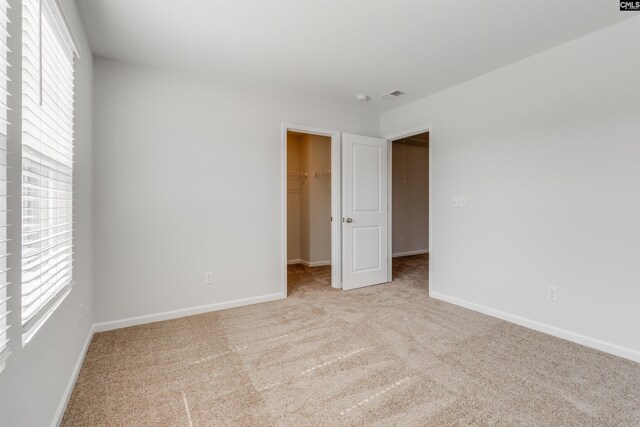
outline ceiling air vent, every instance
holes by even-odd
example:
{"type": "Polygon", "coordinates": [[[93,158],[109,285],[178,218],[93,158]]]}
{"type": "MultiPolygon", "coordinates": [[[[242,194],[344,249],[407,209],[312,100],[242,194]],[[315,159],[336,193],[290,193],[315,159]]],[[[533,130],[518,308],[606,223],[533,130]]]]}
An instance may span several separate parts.
{"type": "Polygon", "coordinates": [[[391,92],[383,95],[380,98],[387,100],[393,100],[402,96],[406,93],[400,90],[395,90],[391,92]]]}

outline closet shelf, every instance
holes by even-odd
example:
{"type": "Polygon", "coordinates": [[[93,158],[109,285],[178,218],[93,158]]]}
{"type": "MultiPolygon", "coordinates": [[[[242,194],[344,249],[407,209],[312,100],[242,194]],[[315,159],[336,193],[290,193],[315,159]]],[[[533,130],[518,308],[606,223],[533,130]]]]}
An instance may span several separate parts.
{"type": "Polygon", "coordinates": [[[329,175],[331,174],[331,170],[320,170],[322,171],[317,171],[315,174],[316,177],[324,175],[329,175]]]}

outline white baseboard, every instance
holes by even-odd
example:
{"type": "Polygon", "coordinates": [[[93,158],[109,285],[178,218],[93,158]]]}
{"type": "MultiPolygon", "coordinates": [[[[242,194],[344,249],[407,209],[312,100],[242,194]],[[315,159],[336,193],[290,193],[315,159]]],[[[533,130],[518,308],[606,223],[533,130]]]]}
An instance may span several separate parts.
{"type": "MultiPolygon", "coordinates": [[[[61,423],[87,351],[94,333],[165,320],[259,303],[287,298],[280,293],[248,298],[178,310],[99,323],[92,325],[77,360],[66,388],[53,419],[52,427],[58,427],[61,423]]],[[[640,363],[640,352],[632,349],[614,344],[522,317],[484,306],[434,291],[429,291],[429,297],[463,307],[544,333],[634,361],[640,363]]]]}
{"type": "Polygon", "coordinates": [[[255,297],[235,300],[212,304],[193,307],[146,315],[133,317],[94,324],[94,332],[100,332],[138,325],[188,316],[254,304],[282,299],[285,298],[281,293],[276,293],[255,297]]]}
{"type": "Polygon", "coordinates": [[[436,299],[473,310],[500,319],[528,328],[592,348],[637,362],[640,362],[640,351],[604,341],[547,324],[487,307],[438,292],[430,291],[429,296],[436,299]]]}
{"type": "Polygon", "coordinates": [[[421,250],[416,250],[412,251],[402,252],[393,253],[392,256],[393,258],[400,257],[415,255],[430,253],[428,249],[423,249],[421,250]]]}
{"type": "Polygon", "coordinates": [[[331,265],[331,261],[330,260],[326,261],[322,261],[310,262],[305,260],[299,259],[295,259],[297,260],[291,260],[287,261],[288,266],[289,265],[296,264],[301,264],[308,267],[315,267],[322,266],[331,265]]]}
{"type": "Polygon", "coordinates": [[[331,261],[330,260],[324,261],[319,261],[311,262],[303,260],[301,260],[301,263],[306,266],[309,267],[314,267],[331,265],[331,261]]]}
{"type": "Polygon", "coordinates": [[[80,353],[77,360],[66,388],[53,419],[52,427],[58,427],[61,423],[67,406],[84,360],[87,351],[94,334],[94,325],[92,325],[89,331],[81,352],[80,353]]]}

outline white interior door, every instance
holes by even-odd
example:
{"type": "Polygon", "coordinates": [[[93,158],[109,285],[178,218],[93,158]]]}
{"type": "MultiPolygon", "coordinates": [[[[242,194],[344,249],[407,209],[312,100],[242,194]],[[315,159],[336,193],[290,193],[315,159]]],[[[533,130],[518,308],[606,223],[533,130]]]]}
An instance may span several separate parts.
{"type": "Polygon", "coordinates": [[[347,290],[386,282],[388,270],[387,230],[388,224],[388,184],[387,141],[382,139],[349,134],[343,134],[343,234],[343,289],[347,290]]]}

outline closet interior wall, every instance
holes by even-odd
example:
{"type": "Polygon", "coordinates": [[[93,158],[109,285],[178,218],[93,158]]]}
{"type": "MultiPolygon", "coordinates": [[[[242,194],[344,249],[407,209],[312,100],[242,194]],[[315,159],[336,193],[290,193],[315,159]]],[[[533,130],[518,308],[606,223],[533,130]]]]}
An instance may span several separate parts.
{"type": "Polygon", "coordinates": [[[394,257],[428,252],[429,248],[429,142],[428,133],[425,133],[393,142],[392,147],[392,251],[394,257]]]}
{"type": "Polygon", "coordinates": [[[301,263],[308,266],[330,265],[331,255],[331,141],[329,137],[291,132],[287,133],[287,166],[288,174],[287,197],[287,238],[288,252],[287,257],[289,264],[301,263]]]}

